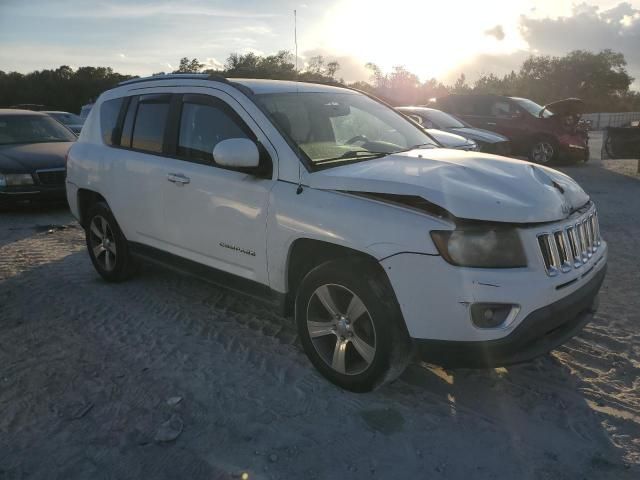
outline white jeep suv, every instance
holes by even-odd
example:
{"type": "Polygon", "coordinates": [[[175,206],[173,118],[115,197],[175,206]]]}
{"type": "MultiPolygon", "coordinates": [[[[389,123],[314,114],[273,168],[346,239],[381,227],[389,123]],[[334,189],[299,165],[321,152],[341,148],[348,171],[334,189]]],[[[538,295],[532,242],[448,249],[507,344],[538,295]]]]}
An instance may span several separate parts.
{"type": "Polygon", "coordinates": [[[591,318],[606,268],[607,245],[601,240],[595,208],[588,195],[568,176],[548,168],[498,156],[440,148],[421,128],[378,100],[355,90],[326,85],[268,80],[229,79],[187,74],[158,76],[125,82],[99,97],[68,157],[67,193],[72,212],[85,229],[88,252],[98,273],[108,281],[124,281],[137,258],[152,260],[265,300],[294,315],[303,348],[316,368],[331,381],[353,391],[367,391],[400,374],[411,353],[447,366],[494,366],[520,362],[549,351],[577,333],[591,318]]]}

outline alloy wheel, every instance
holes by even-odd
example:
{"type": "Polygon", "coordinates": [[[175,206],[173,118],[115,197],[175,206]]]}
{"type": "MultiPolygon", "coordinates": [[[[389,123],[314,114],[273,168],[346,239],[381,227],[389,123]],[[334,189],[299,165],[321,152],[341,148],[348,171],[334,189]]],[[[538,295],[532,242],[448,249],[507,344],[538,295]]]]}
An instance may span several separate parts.
{"type": "Polygon", "coordinates": [[[115,268],[117,255],[116,243],[113,231],[107,220],[99,214],[92,218],[89,229],[90,235],[90,245],[95,259],[105,271],[110,272],[115,268]]]}
{"type": "Polygon", "coordinates": [[[543,164],[548,163],[553,159],[554,153],[554,147],[548,142],[542,141],[535,144],[532,150],[532,157],[535,162],[543,164]]]}
{"type": "Polygon", "coordinates": [[[307,307],[307,328],[312,343],[316,351],[326,364],[339,373],[349,375],[356,375],[367,370],[373,361],[376,353],[376,332],[371,316],[364,303],[355,293],[343,286],[335,284],[327,284],[318,287],[310,297],[307,307]]]}

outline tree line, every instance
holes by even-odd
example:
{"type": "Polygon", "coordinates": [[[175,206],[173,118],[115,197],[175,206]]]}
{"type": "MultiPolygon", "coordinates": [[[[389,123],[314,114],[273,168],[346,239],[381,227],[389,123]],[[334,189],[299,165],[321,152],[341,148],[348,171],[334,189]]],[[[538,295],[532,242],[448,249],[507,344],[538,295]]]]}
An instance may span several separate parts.
{"type": "MultiPolygon", "coordinates": [[[[183,57],[174,73],[206,73],[229,77],[243,77],[311,81],[344,84],[373,94],[394,105],[414,105],[427,104],[432,99],[452,93],[492,93],[529,98],[542,104],[568,97],[578,97],[586,102],[587,112],[640,111],[640,92],[630,89],[634,80],[626,70],[626,60],[621,53],[605,50],[597,53],[578,50],[561,57],[534,55],[525,60],[518,70],[502,76],[486,73],[470,84],[462,73],[452,85],[446,85],[434,78],[421,82],[419,77],[402,66],[394,67],[391,72],[385,72],[372,62],[366,65],[371,74],[369,80],[347,84],[338,76],[340,65],[321,56],[312,57],[297,70],[293,56],[288,50],[265,56],[252,53],[230,55],[221,69],[208,69],[196,58],[183,57]]],[[[134,77],[117,73],[111,67],[81,67],[75,70],[66,65],[53,70],[39,70],[27,74],[0,71],[0,105],[39,104],[48,108],[76,112],[85,104],[94,100],[102,92],[115,86],[120,82],[134,77]]]]}

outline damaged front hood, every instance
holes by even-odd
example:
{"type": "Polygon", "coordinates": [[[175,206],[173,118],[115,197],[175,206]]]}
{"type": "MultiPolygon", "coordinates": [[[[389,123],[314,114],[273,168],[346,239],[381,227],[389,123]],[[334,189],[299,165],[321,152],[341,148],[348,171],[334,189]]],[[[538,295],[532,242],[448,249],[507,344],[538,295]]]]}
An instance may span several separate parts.
{"type": "Polygon", "coordinates": [[[446,210],[455,217],[462,219],[517,223],[551,222],[563,219],[589,201],[589,197],[576,182],[566,175],[552,169],[522,161],[486,154],[445,149],[418,149],[373,160],[354,163],[310,173],[305,181],[311,188],[338,191],[418,196],[446,210]]]}
{"type": "Polygon", "coordinates": [[[549,103],[544,106],[543,111],[548,110],[557,115],[563,116],[572,115],[580,115],[584,112],[585,106],[584,102],[577,98],[569,98],[549,103]]]}

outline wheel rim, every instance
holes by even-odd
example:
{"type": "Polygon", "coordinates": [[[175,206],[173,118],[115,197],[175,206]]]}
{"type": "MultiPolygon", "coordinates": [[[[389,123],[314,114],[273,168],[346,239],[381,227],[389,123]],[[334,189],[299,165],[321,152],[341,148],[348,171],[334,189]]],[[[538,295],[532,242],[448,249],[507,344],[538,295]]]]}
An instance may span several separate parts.
{"type": "Polygon", "coordinates": [[[553,147],[550,143],[546,142],[539,142],[534,145],[532,152],[533,160],[538,163],[547,163],[551,161],[553,157],[554,153],[553,147]]]}
{"type": "Polygon", "coordinates": [[[103,269],[109,272],[115,268],[117,256],[117,252],[114,234],[107,220],[99,214],[92,218],[89,229],[90,245],[94,257],[103,269]]]}
{"type": "Polygon", "coordinates": [[[365,371],[370,366],[374,359],[376,351],[376,332],[371,316],[364,303],[355,293],[343,286],[335,284],[327,284],[317,288],[311,296],[307,306],[307,328],[312,343],[316,351],[326,364],[339,373],[347,375],[356,375],[365,371]]]}

